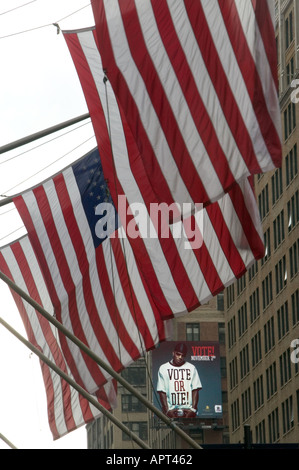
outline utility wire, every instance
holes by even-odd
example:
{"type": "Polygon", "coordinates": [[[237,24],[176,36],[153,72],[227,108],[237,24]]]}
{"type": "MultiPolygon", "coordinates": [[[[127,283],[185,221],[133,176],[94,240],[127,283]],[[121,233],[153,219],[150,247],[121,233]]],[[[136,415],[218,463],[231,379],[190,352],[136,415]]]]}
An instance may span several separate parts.
{"type": "Polygon", "coordinates": [[[58,20],[57,24],[58,23],[71,16],[88,7],[90,7],[93,0],[91,0],[91,2],[89,4],[84,6],[70,14],[64,17],[59,20],[58,20]]]}
{"type": "MultiPolygon", "coordinates": [[[[77,10],[62,18],[55,22],[46,24],[32,28],[28,29],[2,36],[0,36],[0,39],[3,39],[18,35],[25,33],[31,32],[40,29],[45,28],[49,26],[53,26],[53,25],[57,27],[57,33],[59,33],[60,27],[59,29],[58,23],[71,16],[86,8],[91,6],[91,3],[89,3],[89,4],[77,10]]],[[[4,11],[3,15],[5,13],[4,11]]]]}
{"type": "Polygon", "coordinates": [[[38,0],[31,0],[31,1],[19,6],[13,8],[4,12],[0,13],[0,17],[1,16],[16,10],[28,5],[29,4],[36,2],[38,0]]]}
{"type": "Polygon", "coordinates": [[[47,169],[51,166],[59,161],[65,157],[78,148],[83,145],[90,140],[94,138],[94,135],[89,138],[81,143],[77,146],[65,154],[60,157],[56,160],[40,170],[34,174],[30,176],[13,187],[5,191],[4,194],[0,194],[1,197],[9,197],[5,194],[8,192],[9,192],[19,186],[26,182],[40,173],[47,169]]]}
{"type": "Polygon", "coordinates": [[[25,30],[18,32],[9,34],[4,36],[0,36],[0,39],[4,39],[10,37],[25,33],[40,29],[50,26],[53,26],[53,23],[48,23],[50,24],[47,24],[33,28],[26,30],[25,30]]]}
{"type": "Polygon", "coordinates": [[[40,144],[27,150],[9,158],[3,161],[0,161],[0,165],[1,165],[14,159],[36,149],[61,137],[63,137],[71,132],[72,132],[79,129],[84,126],[91,123],[91,121],[89,121],[77,127],[57,136],[52,138],[47,141],[40,144]]]}
{"type": "Polygon", "coordinates": [[[1,241],[9,237],[16,232],[22,229],[25,229],[25,226],[21,226],[3,237],[0,238],[0,242],[1,241]]]}

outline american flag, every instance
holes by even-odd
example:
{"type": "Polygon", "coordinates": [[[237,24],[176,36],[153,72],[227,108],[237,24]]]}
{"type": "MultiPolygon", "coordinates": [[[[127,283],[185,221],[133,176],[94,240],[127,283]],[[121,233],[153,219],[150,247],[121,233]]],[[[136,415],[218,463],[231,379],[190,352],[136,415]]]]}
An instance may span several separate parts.
{"type": "MultiPolygon", "coordinates": [[[[100,416],[100,412],[46,364],[41,360],[41,367],[46,393],[48,412],[48,418],[50,429],[55,440],[100,416]]],[[[27,235],[0,250],[0,270],[49,313],[53,314],[54,310],[39,264],[29,239],[27,235]]],[[[39,313],[28,303],[12,290],[11,290],[22,319],[29,341],[43,353],[46,357],[71,378],[73,378],[72,374],[61,348],[57,330],[39,313]]],[[[96,398],[108,410],[116,407],[116,385],[114,381],[110,381],[97,391],[96,398]]]]}
{"type": "MultiPolygon", "coordinates": [[[[165,324],[161,317],[135,262],[135,258],[127,238],[122,238],[123,227],[112,224],[109,237],[107,231],[101,239],[96,233],[96,227],[101,217],[95,213],[99,203],[109,203],[109,194],[102,169],[99,151],[95,149],[64,170],[40,185],[14,198],[14,202],[22,218],[45,280],[56,318],[75,336],[88,345],[90,349],[115,371],[119,372],[141,356],[165,338],[165,324]]],[[[79,349],[72,341],[60,333],[60,344],[66,360],[76,381],[90,393],[94,393],[104,384],[111,379],[110,375],[79,349]]],[[[116,213],[114,219],[118,223],[116,213]]]]}
{"type": "MultiPolygon", "coordinates": [[[[172,234],[167,238],[163,238],[158,232],[156,237],[148,238],[144,237],[128,238],[134,252],[139,269],[148,285],[160,313],[163,319],[187,313],[208,300],[245,273],[249,266],[264,255],[263,237],[260,218],[252,186],[246,177],[240,184],[234,185],[230,191],[216,202],[209,205],[194,215],[192,223],[202,231],[203,243],[199,249],[185,249],[185,238],[175,238],[172,234]]],[[[106,81],[100,54],[98,50],[95,28],[74,32],[63,32],[78,73],[94,127],[105,176],[108,180],[112,198],[117,208],[118,195],[126,196],[128,208],[137,203],[144,204],[148,212],[148,224],[151,224],[150,209],[152,203],[159,203],[156,197],[133,136],[109,82],[106,81]]],[[[188,218],[181,222],[177,222],[171,226],[174,232],[176,224],[186,225],[188,218]]]]}
{"type": "Polygon", "coordinates": [[[281,127],[278,97],[277,56],[274,29],[274,2],[270,0],[162,0],[158,1],[144,0],[99,0],[92,3],[96,27],[96,36],[103,68],[123,111],[137,146],[152,189],[159,201],[182,203],[186,202],[207,204],[218,199],[237,182],[251,174],[262,173],[281,165],[281,127]]]}

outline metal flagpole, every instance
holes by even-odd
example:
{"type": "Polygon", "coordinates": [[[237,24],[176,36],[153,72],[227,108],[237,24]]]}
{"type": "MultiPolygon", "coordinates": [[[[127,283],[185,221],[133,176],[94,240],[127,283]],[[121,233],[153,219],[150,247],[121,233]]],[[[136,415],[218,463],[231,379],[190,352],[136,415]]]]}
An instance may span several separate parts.
{"type": "MultiPolygon", "coordinates": [[[[46,136],[50,134],[58,131],[89,118],[91,114],[87,113],[66,121],[30,135],[0,147],[0,154],[7,152],[32,142],[46,136]]],[[[13,202],[13,197],[7,197],[0,201],[0,207],[8,204],[13,202]]]]}
{"type": "Polygon", "coordinates": [[[0,439],[2,439],[7,445],[13,449],[17,449],[17,447],[15,447],[1,432],[0,435],[0,439]]]}
{"type": "Polygon", "coordinates": [[[101,367],[120,383],[149,409],[158,416],[161,420],[184,440],[193,448],[198,449],[203,449],[196,442],[161,411],[157,408],[132,386],[119,374],[108,365],[80,340],[75,336],[62,324],[51,315],[33,299],[25,292],[21,289],[10,279],[6,275],[0,271],[0,278],[13,290],[33,307],[51,323],[56,327],[101,367]]]}
{"type": "Polygon", "coordinates": [[[25,137],[13,142],[0,147],[0,154],[2,154],[9,151],[37,140],[50,134],[82,121],[90,117],[89,113],[87,113],[77,117],[53,126],[44,130],[40,131],[25,137]]]}
{"type": "Polygon", "coordinates": [[[117,426],[124,432],[142,448],[145,449],[150,449],[150,447],[146,444],[135,434],[121,422],[110,412],[105,408],[92,396],[72,379],[43,354],[40,350],[22,336],[6,322],[0,317],[0,323],[34,353],[44,362],[67,382],[74,388],[85,398],[94,406],[100,411],[117,426]]]}

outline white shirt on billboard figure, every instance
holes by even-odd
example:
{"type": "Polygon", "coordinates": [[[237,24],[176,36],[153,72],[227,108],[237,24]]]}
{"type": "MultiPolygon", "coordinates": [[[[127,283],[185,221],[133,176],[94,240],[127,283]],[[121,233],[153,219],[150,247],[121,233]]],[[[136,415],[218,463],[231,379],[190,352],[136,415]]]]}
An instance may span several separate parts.
{"type": "Polygon", "coordinates": [[[202,385],[196,367],[192,364],[185,361],[187,353],[187,347],[185,343],[177,343],[173,351],[171,360],[161,365],[158,372],[157,391],[159,395],[163,413],[170,418],[195,418],[197,413],[197,408],[199,396],[199,391],[202,387],[202,385]]]}

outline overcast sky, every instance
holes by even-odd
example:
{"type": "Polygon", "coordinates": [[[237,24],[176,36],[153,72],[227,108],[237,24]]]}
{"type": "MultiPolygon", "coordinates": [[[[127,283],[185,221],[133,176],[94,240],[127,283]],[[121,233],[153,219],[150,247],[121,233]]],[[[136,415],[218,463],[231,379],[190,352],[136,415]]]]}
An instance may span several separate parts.
{"type": "MultiPolygon", "coordinates": [[[[62,29],[73,29],[94,25],[91,8],[88,0],[0,0],[0,147],[19,139],[88,112],[79,81],[63,37],[51,23],[58,23],[62,29]]],[[[54,442],[48,425],[46,397],[38,358],[34,355],[10,333],[0,325],[0,432],[19,449],[87,448],[85,426],[54,442]]],[[[0,155],[0,195],[13,195],[42,181],[81,156],[96,145],[91,124],[89,120],[30,144],[0,155]]],[[[25,231],[15,209],[11,204],[0,208],[0,247],[20,237],[25,231]]],[[[25,337],[24,329],[8,287],[0,279],[0,316],[25,337]]],[[[0,449],[9,449],[8,445],[0,439],[0,449]]]]}

